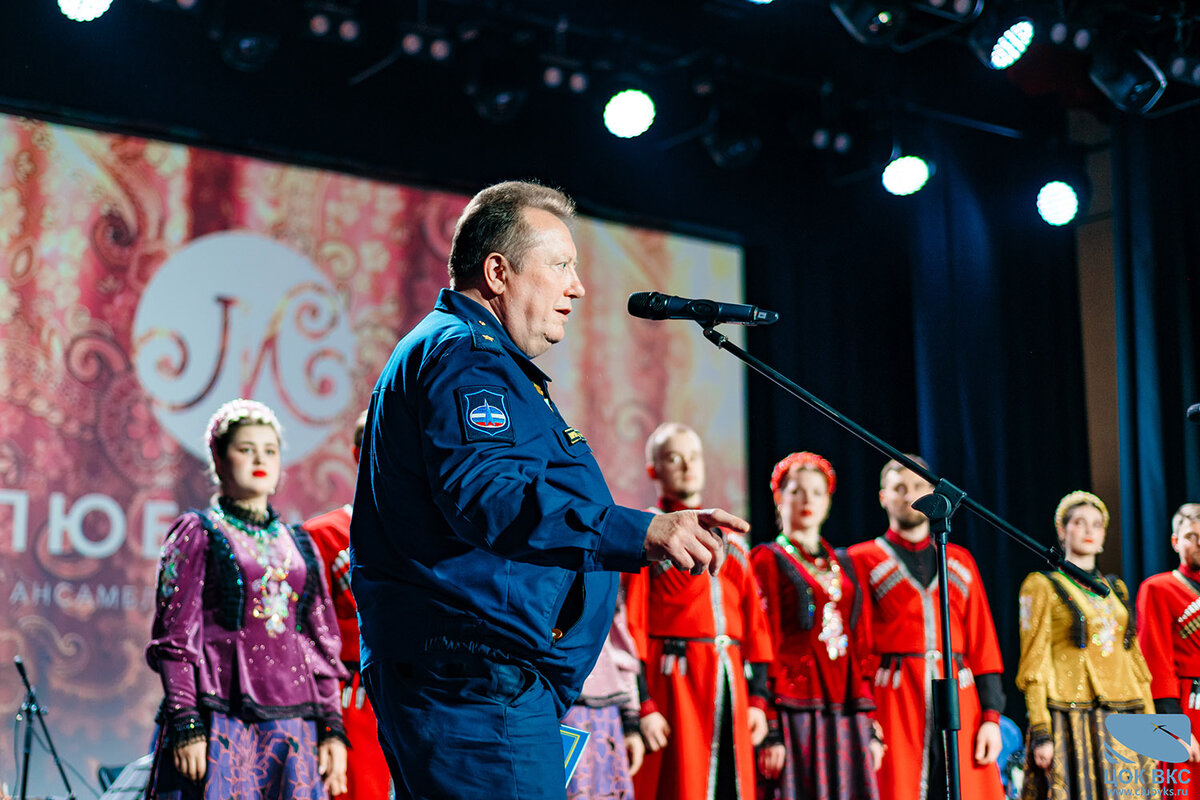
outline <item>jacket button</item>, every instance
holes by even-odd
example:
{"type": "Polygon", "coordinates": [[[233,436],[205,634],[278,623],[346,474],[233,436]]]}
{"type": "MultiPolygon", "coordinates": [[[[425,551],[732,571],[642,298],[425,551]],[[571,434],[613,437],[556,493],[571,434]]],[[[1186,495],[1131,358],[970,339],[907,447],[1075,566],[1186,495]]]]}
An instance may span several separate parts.
{"type": "Polygon", "coordinates": [[[559,628],[553,628],[551,632],[552,637],[552,641],[557,641],[562,638],[563,633],[559,628]]]}

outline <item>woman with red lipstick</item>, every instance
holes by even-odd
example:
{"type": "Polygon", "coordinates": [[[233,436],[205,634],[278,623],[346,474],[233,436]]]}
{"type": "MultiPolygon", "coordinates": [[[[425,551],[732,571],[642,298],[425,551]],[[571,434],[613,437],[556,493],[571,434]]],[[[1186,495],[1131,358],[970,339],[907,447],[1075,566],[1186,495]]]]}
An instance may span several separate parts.
{"type": "Polygon", "coordinates": [[[1105,749],[1110,747],[1130,762],[1132,782],[1121,786],[1120,793],[1152,797],[1147,772],[1153,765],[1108,735],[1104,718],[1116,712],[1154,712],[1148,669],[1136,639],[1136,614],[1124,582],[1115,576],[1102,576],[1096,568],[1096,557],[1103,549],[1109,517],[1105,504],[1093,494],[1078,490],[1065,496],[1056,509],[1054,523],[1067,560],[1090,573],[1111,590],[1105,598],[1058,571],[1031,573],[1019,591],[1021,657],[1015,684],[1026,696],[1029,724],[1024,799],[1089,800],[1109,797],[1115,790],[1105,775],[1105,749]]]}
{"type": "Polygon", "coordinates": [[[866,637],[869,625],[864,616],[870,612],[845,551],[834,551],[820,535],[837,481],[831,464],[820,455],[804,452],[791,454],[775,466],[770,482],[782,531],[773,543],[753,548],[751,558],[772,633],[776,656],[768,671],[773,699],[770,737],[759,750],[759,798],[873,800],[879,797],[875,774],[885,751],[879,731],[870,716],[874,705],[863,659],[871,652],[866,637]]]}
{"type": "Polygon", "coordinates": [[[164,545],[158,572],[157,606],[146,660],[162,679],[165,697],[160,713],[160,730],[147,798],[222,800],[235,797],[315,800],[346,791],[346,755],[337,680],[344,676],[336,618],[314,546],[303,530],[284,525],[267,502],[281,478],[280,427],[274,413],[262,403],[240,399],[221,405],[207,427],[209,468],[220,489],[209,508],[189,511],[175,520],[164,545]]]}

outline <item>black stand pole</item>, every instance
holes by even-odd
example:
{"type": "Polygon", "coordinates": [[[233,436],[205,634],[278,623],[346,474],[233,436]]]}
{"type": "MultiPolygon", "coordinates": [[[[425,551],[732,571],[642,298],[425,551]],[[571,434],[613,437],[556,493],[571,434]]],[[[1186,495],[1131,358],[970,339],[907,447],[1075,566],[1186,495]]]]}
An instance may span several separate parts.
{"type": "Polygon", "coordinates": [[[21,656],[14,656],[14,662],[26,689],[26,695],[17,716],[24,724],[24,733],[21,778],[19,800],[27,800],[27,789],[33,730],[33,719],[35,716],[40,726],[47,746],[52,756],[67,792],[68,800],[76,800],[70,784],[45,722],[43,713],[44,709],[37,704],[35,690],[28,679],[21,656]]]}
{"type": "MultiPolygon", "coordinates": [[[[1056,548],[1044,546],[980,504],[967,497],[963,490],[940,478],[885,441],[843,415],[779,372],[731,342],[710,323],[699,320],[705,337],[717,347],[730,353],[775,384],[888,457],[900,463],[935,486],[934,493],[914,502],[912,506],[930,519],[931,535],[936,537],[939,587],[948,587],[948,571],[946,553],[951,517],[960,503],[1045,560],[1053,568],[1063,571],[1102,597],[1108,594],[1108,587],[1065,559],[1065,555],[1056,548]]],[[[957,732],[960,727],[958,697],[950,637],[949,594],[945,589],[938,591],[940,602],[942,678],[933,681],[934,720],[942,735],[945,746],[948,800],[961,800],[957,732]]]]}
{"type": "Polygon", "coordinates": [[[930,532],[937,548],[942,677],[932,679],[933,715],[936,727],[942,733],[947,766],[946,773],[947,797],[954,800],[961,796],[960,776],[957,768],[959,761],[957,732],[961,729],[958,693],[955,689],[956,677],[953,673],[949,592],[940,588],[949,586],[946,551],[951,525],[949,520],[966,494],[961,490],[944,480],[938,483],[933,494],[919,498],[912,503],[913,508],[925,514],[930,521],[930,532]]]}

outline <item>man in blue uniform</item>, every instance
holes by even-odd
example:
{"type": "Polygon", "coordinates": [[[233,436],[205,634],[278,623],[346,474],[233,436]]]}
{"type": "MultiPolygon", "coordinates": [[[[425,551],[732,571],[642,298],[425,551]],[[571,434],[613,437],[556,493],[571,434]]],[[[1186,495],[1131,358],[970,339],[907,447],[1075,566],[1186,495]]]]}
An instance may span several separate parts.
{"type": "Polygon", "coordinates": [[[584,290],[576,271],[576,250],[568,226],[574,208],[563,194],[536,184],[511,182],[489,187],[472,199],[457,223],[449,263],[451,289],[442,291],[433,311],[398,343],[373,392],[363,446],[351,533],[352,588],[359,605],[364,682],[380,721],[380,738],[391,766],[397,798],[493,797],[563,798],[565,782],[558,725],[598,655],[613,615],[617,581],[613,570],[636,571],[649,560],[671,559],[680,569],[717,572],[724,549],[712,526],[747,531],[747,523],[719,509],[657,515],[615,505],[584,436],[562,419],[549,393],[549,380],[531,361],[564,336],[565,323],[584,290]]]}

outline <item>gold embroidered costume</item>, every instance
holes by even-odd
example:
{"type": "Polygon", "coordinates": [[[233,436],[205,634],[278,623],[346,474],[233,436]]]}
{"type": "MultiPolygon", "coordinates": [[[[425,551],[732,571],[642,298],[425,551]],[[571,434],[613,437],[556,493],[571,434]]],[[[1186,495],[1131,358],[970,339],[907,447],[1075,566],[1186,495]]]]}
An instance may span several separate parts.
{"type": "Polygon", "coordinates": [[[1036,766],[1030,755],[1022,797],[1061,800],[1086,800],[1115,796],[1117,788],[1126,789],[1105,778],[1104,744],[1149,769],[1153,764],[1124,747],[1106,733],[1103,719],[1113,712],[1154,712],[1149,671],[1136,639],[1136,617],[1126,586],[1119,578],[1102,579],[1113,590],[1103,599],[1060,573],[1030,573],[1020,590],[1020,625],[1021,659],[1015,684],[1026,696],[1029,724],[1028,752],[1049,740],[1054,746],[1054,759],[1048,772],[1036,766]]]}

